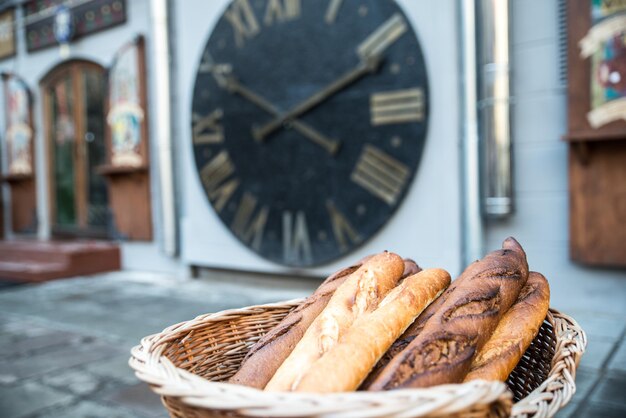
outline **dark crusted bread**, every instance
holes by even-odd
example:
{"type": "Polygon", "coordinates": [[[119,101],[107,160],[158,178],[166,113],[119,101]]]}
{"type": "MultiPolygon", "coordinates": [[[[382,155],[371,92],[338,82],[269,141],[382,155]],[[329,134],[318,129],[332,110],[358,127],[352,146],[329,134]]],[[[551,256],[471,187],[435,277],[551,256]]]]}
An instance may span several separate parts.
{"type": "Polygon", "coordinates": [[[469,374],[465,377],[465,381],[480,379],[505,381],[521,359],[524,353],[538,333],[549,309],[550,292],[548,282],[542,274],[535,272],[530,272],[527,283],[522,289],[517,300],[504,316],[491,337],[474,358],[469,374]]]}
{"type": "Polygon", "coordinates": [[[357,264],[341,270],[328,277],[313,294],[304,300],[297,308],[292,311],[275,327],[266,334],[253,346],[244,359],[240,368],[235,375],[230,378],[228,382],[263,389],[283,362],[289,355],[300,340],[309,326],[327,304],[336,288],[344,282],[346,278],[361,266],[362,260],[357,264]]]}
{"type": "Polygon", "coordinates": [[[528,278],[528,266],[525,253],[517,241],[511,237],[504,241],[502,249],[492,252],[481,260],[471,264],[456,281],[461,280],[449,294],[439,308],[425,324],[420,332],[406,348],[394,357],[367,388],[369,390],[386,390],[399,388],[424,387],[440,384],[462,382],[469,370],[474,356],[490,337],[502,317],[515,301],[528,278]]]}
{"type": "MultiPolygon", "coordinates": [[[[229,379],[229,383],[244,385],[261,389],[265,387],[278,368],[289,355],[300,340],[309,326],[318,315],[324,309],[337,287],[343,283],[349,275],[356,271],[361,265],[373,256],[367,256],[354,265],[334,273],[325,280],[312,295],[307,298],[295,309],[282,319],[280,323],[261,338],[249,351],[236,374],[229,379]]],[[[404,259],[404,267],[403,278],[417,273],[422,270],[412,259],[404,259]]]]}
{"type": "Polygon", "coordinates": [[[335,345],[312,365],[293,389],[299,392],[316,392],[320,393],[353,391],[358,387],[380,357],[391,344],[408,326],[428,304],[444,291],[450,281],[450,275],[442,269],[429,269],[408,277],[387,294],[375,310],[357,319],[335,345]]]}
{"type": "Polygon", "coordinates": [[[442,305],[447,299],[451,292],[464,280],[462,276],[451,283],[449,287],[422,312],[409,327],[391,346],[374,367],[359,389],[365,390],[377,379],[379,375],[389,362],[409,345],[422,330],[426,323],[442,305]]]}
{"type": "Polygon", "coordinates": [[[289,391],[294,390],[300,380],[309,370],[315,362],[336,346],[342,337],[358,319],[367,315],[376,309],[387,294],[396,286],[404,271],[404,264],[402,259],[396,254],[384,251],[365,261],[362,266],[347,278],[335,291],[324,309],[311,324],[291,353],[281,365],[264,389],[268,391],[289,391]]]}
{"type": "Polygon", "coordinates": [[[418,273],[423,270],[418,266],[414,260],[408,258],[404,258],[403,260],[404,264],[404,271],[402,276],[402,280],[403,279],[418,273]]]}

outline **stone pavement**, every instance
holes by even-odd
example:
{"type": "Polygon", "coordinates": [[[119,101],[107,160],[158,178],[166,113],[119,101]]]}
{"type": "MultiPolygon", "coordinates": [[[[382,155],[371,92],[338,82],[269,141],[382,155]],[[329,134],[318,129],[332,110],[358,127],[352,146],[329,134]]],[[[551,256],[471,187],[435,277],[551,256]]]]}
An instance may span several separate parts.
{"type": "MultiPolygon", "coordinates": [[[[130,349],[144,336],[157,332],[172,324],[192,318],[200,314],[230,308],[296,298],[310,293],[318,282],[308,279],[269,278],[262,276],[241,280],[232,274],[216,272],[208,279],[183,281],[147,273],[119,272],[90,277],[64,280],[44,284],[8,287],[0,285],[0,418],[58,418],[115,417],[128,418],[167,417],[166,412],[156,395],[135,378],[127,364],[130,349]]],[[[583,308],[566,311],[579,321],[589,337],[588,353],[583,357],[577,378],[578,390],[571,404],[558,414],[560,418],[593,416],[626,417],[626,317],[605,313],[597,306],[583,308]]]]}
{"type": "Polygon", "coordinates": [[[130,350],[144,336],[155,333],[172,324],[190,319],[200,314],[249,305],[296,298],[307,294],[317,285],[313,280],[302,279],[295,288],[282,281],[272,286],[262,280],[242,287],[228,275],[210,282],[203,280],[178,281],[149,274],[118,272],[83,278],[62,280],[39,285],[29,285],[0,288],[0,418],[157,418],[168,416],[158,397],[136,378],[127,364],[130,350]]]}

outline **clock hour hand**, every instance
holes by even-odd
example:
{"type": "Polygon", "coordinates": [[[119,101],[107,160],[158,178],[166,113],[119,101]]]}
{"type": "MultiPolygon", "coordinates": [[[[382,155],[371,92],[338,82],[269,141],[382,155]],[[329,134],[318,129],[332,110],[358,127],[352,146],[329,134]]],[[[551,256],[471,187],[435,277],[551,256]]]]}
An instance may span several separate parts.
{"type": "Polygon", "coordinates": [[[308,111],[367,74],[375,72],[382,61],[382,55],[391,45],[407,31],[408,27],[404,18],[400,13],[396,13],[373,32],[357,46],[356,53],[360,58],[360,62],[356,67],[348,72],[319,92],[311,96],[291,110],[281,115],[253,132],[256,139],[262,140],[284,124],[294,118],[308,111]]]}
{"type": "Polygon", "coordinates": [[[255,139],[262,141],[263,140],[281,126],[293,121],[297,117],[310,110],[326,100],[338,92],[367,74],[375,72],[378,68],[380,61],[377,57],[368,57],[367,59],[361,60],[357,66],[349,71],[317,93],[311,96],[288,112],[280,114],[273,120],[259,128],[254,130],[255,139]]]}
{"type": "MultiPolygon", "coordinates": [[[[280,111],[265,99],[240,83],[232,74],[228,67],[227,71],[215,72],[214,75],[220,87],[224,88],[233,93],[239,94],[242,97],[273,116],[280,116],[280,111]]],[[[307,124],[298,120],[293,120],[292,123],[293,128],[308,139],[325,149],[330,155],[335,155],[340,145],[339,141],[328,138],[307,124]]]]}

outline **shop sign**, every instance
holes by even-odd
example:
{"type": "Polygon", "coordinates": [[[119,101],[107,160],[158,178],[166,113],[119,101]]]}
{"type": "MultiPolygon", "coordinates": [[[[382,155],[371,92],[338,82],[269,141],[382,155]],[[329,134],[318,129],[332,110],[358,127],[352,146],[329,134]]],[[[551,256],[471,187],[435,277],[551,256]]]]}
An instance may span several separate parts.
{"type": "Polygon", "coordinates": [[[582,58],[591,60],[591,77],[590,81],[591,95],[591,110],[586,114],[590,125],[595,129],[617,120],[626,119],[626,2],[607,2],[613,4],[601,9],[599,8],[606,2],[594,2],[592,9],[592,15],[597,22],[579,42],[582,58]],[[618,12],[607,17],[606,10],[618,10],[618,12]],[[622,5],[622,9],[618,8],[618,3],[622,5]]]}
{"type": "Polygon", "coordinates": [[[30,52],[61,43],[62,44],[126,22],[126,0],[94,0],[78,2],[68,2],[64,0],[31,0],[24,4],[26,40],[27,50],[30,52]]]}
{"type": "Polygon", "coordinates": [[[15,21],[15,12],[13,8],[0,13],[0,59],[2,59],[14,56],[16,51],[15,46],[15,33],[14,29],[15,21]]]}

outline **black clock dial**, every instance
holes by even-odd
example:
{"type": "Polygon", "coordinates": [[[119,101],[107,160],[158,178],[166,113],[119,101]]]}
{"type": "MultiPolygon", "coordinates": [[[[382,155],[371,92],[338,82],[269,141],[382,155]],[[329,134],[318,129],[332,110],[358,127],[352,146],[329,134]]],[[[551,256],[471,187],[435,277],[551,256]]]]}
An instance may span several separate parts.
{"type": "Polygon", "coordinates": [[[396,3],[389,0],[236,0],[229,5],[216,25],[202,54],[195,81],[192,108],[193,147],[199,178],[210,203],[222,221],[242,243],[263,257],[278,263],[295,266],[310,266],[330,262],[357,247],[373,236],[389,219],[402,201],[418,167],[426,135],[428,108],[428,85],[421,48],[408,20],[396,3]]]}

